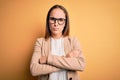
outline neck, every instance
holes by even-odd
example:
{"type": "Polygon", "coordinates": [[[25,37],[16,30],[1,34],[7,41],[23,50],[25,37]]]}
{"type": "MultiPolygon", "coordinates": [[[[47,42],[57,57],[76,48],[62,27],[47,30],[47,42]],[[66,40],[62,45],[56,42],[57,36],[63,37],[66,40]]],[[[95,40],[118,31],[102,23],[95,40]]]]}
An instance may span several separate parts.
{"type": "Polygon", "coordinates": [[[58,39],[64,36],[62,35],[53,35],[51,36],[55,39],[58,39]]]}

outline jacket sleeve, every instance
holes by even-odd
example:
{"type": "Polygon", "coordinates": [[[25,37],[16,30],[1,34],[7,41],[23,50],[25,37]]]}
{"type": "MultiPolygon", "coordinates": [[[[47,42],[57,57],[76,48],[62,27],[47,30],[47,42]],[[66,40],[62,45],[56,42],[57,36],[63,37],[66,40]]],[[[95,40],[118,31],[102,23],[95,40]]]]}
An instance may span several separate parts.
{"type": "Polygon", "coordinates": [[[52,66],[48,64],[40,64],[39,61],[40,58],[42,53],[41,52],[41,46],[42,48],[41,43],[42,41],[39,39],[38,38],[35,44],[34,50],[31,61],[30,66],[30,70],[32,75],[35,76],[48,74],[52,72],[60,70],[60,69],[54,66],[52,66]]]}
{"type": "Polygon", "coordinates": [[[79,52],[79,56],[78,57],[68,58],[60,56],[53,55],[49,55],[47,61],[48,64],[53,65],[60,68],[71,70],[76,70],[83,71],[85,67],[85,61],[80,47],[79,42],[76,38],[74,38],[71,40],[71,44],[74,44],[72,45],[73,49],[71,50],[77,50],[79,52]]]}

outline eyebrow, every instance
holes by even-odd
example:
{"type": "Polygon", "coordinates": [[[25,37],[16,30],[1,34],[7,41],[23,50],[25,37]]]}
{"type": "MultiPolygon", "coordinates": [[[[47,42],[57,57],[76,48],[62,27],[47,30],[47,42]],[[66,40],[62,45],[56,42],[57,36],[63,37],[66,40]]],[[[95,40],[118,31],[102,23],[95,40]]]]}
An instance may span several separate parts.
{"type": "Polygon", "coordinates": [[[66,18],[62,17],[58,18],[50,16],[50,18],[61,19],[61,18],[64,19],[66,18]]]}

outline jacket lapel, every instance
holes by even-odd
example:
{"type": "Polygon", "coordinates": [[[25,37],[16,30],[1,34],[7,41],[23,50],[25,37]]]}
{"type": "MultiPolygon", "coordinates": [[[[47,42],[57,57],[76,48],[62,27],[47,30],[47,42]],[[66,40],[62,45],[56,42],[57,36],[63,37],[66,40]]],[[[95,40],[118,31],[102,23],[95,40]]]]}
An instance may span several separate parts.
{"type": "Polygon", "coordinates": [[[65,54],[69,53],[71,50],[70,40],[69,37],[65,37],[64,40],[64,48],[65,54]]]}
{"type": "Polygon", "coordinates": [[[51,52],[51,43],[50,45],[51,41],[51,38],[48,38],[46,44],[47,45],[46,48],[48,49],[46,49],[48,56],[51,52]]]}

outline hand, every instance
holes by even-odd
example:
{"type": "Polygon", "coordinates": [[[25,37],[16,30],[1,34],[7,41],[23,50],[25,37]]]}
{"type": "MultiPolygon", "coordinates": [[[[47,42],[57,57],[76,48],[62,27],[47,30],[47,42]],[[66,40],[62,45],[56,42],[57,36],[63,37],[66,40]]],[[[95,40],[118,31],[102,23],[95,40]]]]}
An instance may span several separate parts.
{"type": "Polygon", "coordinates": [[[66,55],[67,58],[72,58],[73,57],[73,53],[71,52],[66,55]]]}
{"type": "Polygon", "coordinates": [[[44,64],[47,63],[47,57],[46,56],[42,56],[40,59],[40,64],[44,64]]]}
{"type": "Polygon", "coordinates": [[[78,57],[79,55],[79,51],[75,50],[72,51],[66,55],[67,58],[78,57]]]}

